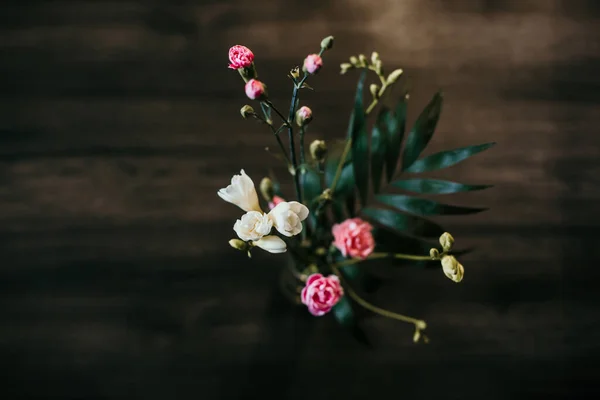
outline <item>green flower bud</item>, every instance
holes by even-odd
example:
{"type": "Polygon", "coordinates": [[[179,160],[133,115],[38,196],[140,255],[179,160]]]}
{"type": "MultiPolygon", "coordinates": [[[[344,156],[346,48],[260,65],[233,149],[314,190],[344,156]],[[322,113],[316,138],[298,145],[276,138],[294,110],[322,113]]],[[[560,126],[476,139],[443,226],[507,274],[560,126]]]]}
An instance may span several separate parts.
{"type": "Polygon", "coordinates": [[[348,63],[344,63],[340,64],[340,66],[341,69],[340,74],[345,74],[349,69],[353,68],[352,64],[348,63]]]}
{"type": "Polygon", "coordinates": [[[309,148],[310,152],[311,155],[314,160],[318,162],[322,162],[325,158],[327,153],[327,147],[325,141],[320,140],[316,140],[311,143],[309,148]]]}
{"type": "Polygon", "coordinates": [[[379,60],[380,62],[379,54],[377,52],[373,52],[371,56],[371,63],[375,65],[379,60]]]}
{"type": "Polygon", "coordinates": [[[353,56],[352,55],[349,59],[350,62],[353,66],[357,66],[358,62],[358,61],[357,57],[353,56]]]}
{"type": "Polygon", "coordinates": [[[321,41],[321,48],[327,50],[331,49],[333,47],[334,41],[334,37],[332,36],[328,36],[321,41]]]}
{"type": "Polygon", "coordinates": [[[463,280],[464,274],[464,267],[458,262],[454,256],[444,256],[441,261],[443,271],[446,276],[453,281],[457,283],[463,280]]]}
{"type": "Polygon", "coordinates": [[[271,179],[267,177],[264,177],[261,181],[259,186],[261,194],[265,200],[265,201],[270,202],[273,198],[275,194],[274,191],[274,187],[273,183],[271,179]]]}
{"type": "Polygon", "coordinates": [[[360,54],[359,57],[359,62],[361,66],[366,66],[368,62],[366,56],[364,54],[360,54]]]}
{"type": "Polygon", "coordinates": [[[377,99],[379,97],[379,93],[380,87],[376,84],[371,84],[369,88],[371,95],[372,93],[373,98],[377,99]]]}
{"type": "Polygon", "coordinates": [[[239,239],[231,239],[229,242],[230,246],[235,249],[242,251],[247,251],[249,248],[248,244],[245,242],[239,239]]]}
{"type": "Polygon", "coordinates": [[[430,253],[429,253],[431,258],[435,260],[438,259],[439,259],[440,254],[438,250],[436,248],[432,248],[431,250],[430,248],[430,253]]]}
{"type": "Polygon", "coordinates": [[[454,239],[451,234],[450,234],[446,232],[440,236],[439,241],[441,245],[444,252],[449,252],[452,248],[454,243],[454,239]]]}
{"type": "Polygon", "coordinates": [[[253,116],[255,113],[255,112],[252,106],[248,105],[244,105],[240,110],[240,112],[243,118],[246,119],[249,117],[253,116]]]}
{"type": "Polygon", "coordinates": [[[386,84],[389,85],[390,85],[396,82],[401,75],[402,75],[403,71],[402,69],[397,69],[390,73],[386,80],[386,84]]]}

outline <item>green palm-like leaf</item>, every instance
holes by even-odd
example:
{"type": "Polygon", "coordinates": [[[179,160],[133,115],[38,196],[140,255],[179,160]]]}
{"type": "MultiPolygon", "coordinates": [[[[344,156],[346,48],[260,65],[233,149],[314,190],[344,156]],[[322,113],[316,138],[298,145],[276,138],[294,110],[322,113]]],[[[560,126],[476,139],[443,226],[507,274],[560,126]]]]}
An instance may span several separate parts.
{"type": "Polygon", "coordinates": [[[366,75],[366,70],[361,75],[358,82],[355,99],[353,112],[350,121],[349,131],[351,135],[354,172],[354,175],[361,203],[365,205],[367,200],[369,184],[369,142],[367,133],[365,115],[363,105],[363,96],[364,82],[366,75]]]}
{"type": "Polygon", "coordinates": [[[418,117],[414,125],[407,138],[402,159],[402,169],[403,171],[410,167],[418,158],[433,136],[441,111],[443,100],[442,92],[438,92],[418,117]]]}
{"type": "Polygon", "coordinates": [[[389,112],[390,111],[384,108],[379,113],[375,124],[372,130],[371,145],[371,175],[373,183],[373,189],[375,193],[378,193],[380,189],[382,175],[385,163],[386,153],[389,146],[388,143],[388,133],[387,122],[389,112]]]}
{"type": "Polygon", "coordinates": [[[409,215],[390,210],[370,207],[365,208],[361,211],[361,215],[386,227],[411,235],[432,238],[437,238],[445,231],[442,227],[435,223],[419,216],[409,215]]]}
{"type": "Polygon", "coordinates": [[[465,147],[436,153],[416,161],[409,167],[404,172],[416,173],[420,173],[447,168],[460,162],[474,155],[490,148],[495,145],[495,142],[492,142],[483,144],[465,147]]]}
{"type": "Polygon", "coordinates": [[[303,198],[305,204],[312,204],[315,199],[322,193],[321,183],[321,179],[319,173],[314,169],[307,166],[303,168],[300,177],[303,198]]]}
{"type": "Polygon", "coordinates": [[[393,116],[388,110],[386,113],[388,124],[388,147],[386,151],[386,174],[388,182],[393,178],[398,162],[405,133],[408,95],[404,94],[397,104],[393,116]]]}
{"type": "Polygon", "coordinates": [[[468,185],[450,181],[430,179],[406,179],[404,180],[398,180],[391,183],[391,186],[411,192],[423,194],[448,194],[462,192],[476,191],[486,189],[492,187],[492,185],[468,185]]]}
{"type": "Polygon", "coordinates": [[[446,215],[464,215],[477,213],[486,210],[486,208],[464,207],[439,203],[432,200],[413,197],[412,196],[400,195],[394,194],[396,195],[380,195],[376,196],[376,200],[387,205],[412,214],[423,216],[446,215]]]}

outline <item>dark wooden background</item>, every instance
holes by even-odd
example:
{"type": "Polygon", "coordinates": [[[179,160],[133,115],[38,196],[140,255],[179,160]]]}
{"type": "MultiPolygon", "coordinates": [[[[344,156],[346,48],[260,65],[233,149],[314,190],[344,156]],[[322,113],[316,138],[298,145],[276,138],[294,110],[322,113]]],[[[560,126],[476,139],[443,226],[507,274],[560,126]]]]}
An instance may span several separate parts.
{"type": "Polygon", "coordinates": [[[260,398],[301,399],[373,398],[450,399],[577,399],[598,394],[600,338],[597,254],[600,223],[598,177],[600,173],[600,3],[593,0],[423,0],[85,1],[3,1],[0,9],[0,347],[2,399],[211,399],[260,398]],[[312,318],[305,310],[292,308],[278,296],[276,278],[284,257],[256,253],[252,261],[227,246],[238,211],[215,195],[241,167],[257,180],[278,163],[262,150],[272,139],[263,127],[241,119],[237,110],[246,102],[239,76],[227,68],[227,48],[238,43],[251,47],[276,104],[288,104],[291,89],[285,73],[331,33],[337,38],[334,49],[326,54],[326,67],[310,84],[318,90],[303,97],[316,113],[309,138],[343,136],[357,75],[338,76],[338,65],[350,55],[377,49],[387,66],[404,68],[413,85],[411,120],[439,87],[446,92],[444,112],[431,151],[491,141],[499,146],[438,176],[475,183],[495,183],[494,189],[457,199],[472,205],[488,205],[491,211],[475,216],[443,221],[461,245],[477,245],[477,251],[462,258],[467,273],[462,285],[454,285],[438,270],[382,270],[391,280],[371,301],[429,321],[430,345],[413,345],[411,327],[375,316],[364,323],[377,348],[363,350],[329,318],[312,318]]]}

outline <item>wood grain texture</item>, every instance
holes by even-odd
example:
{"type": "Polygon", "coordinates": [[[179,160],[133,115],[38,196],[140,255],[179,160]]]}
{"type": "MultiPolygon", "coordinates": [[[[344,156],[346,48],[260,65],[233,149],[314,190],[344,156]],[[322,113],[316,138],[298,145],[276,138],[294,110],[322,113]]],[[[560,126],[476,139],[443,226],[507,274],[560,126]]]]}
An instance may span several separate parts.
{"type": "Polygon", "coordinates": [[[598,268],[591,268],[598,237],[600,127],[600,8],[596,1],[526,0],[456,0],[222,1],[4,1],[0,15],[0,175],[0,358],[3,363],[2,399],[239,399],[275,396],[286,399],[357,398],[386,397],[472,399],[579,399],[599,394],[597,295],[598,268]],[[285,170],[263,150],[276,145],[264,127],[240,118],[238,109],[246,102],[239,77],[227,67],[227,48],[240,42],[254,49],[261,78],[267,81],[274,102],[285,107],[291,91],[285,74],[329,34],[336,36],[335,48],[327,54],[325,67],[310,83],[317,91],[303,93],[302,101],[316,112],[307,138],[339,139],[345,131],[357,74],[339,75],[337,65],[354,54],[377,50],[388,68],[403,67],[413,88],[408,113],[411,122],[437,89],[446,92],[442,118],[428,152],[497,140],[493,149],[435,176],[471,183],[493,183],[497,187],[480,193],[447,197],[451,202],[492,207],[487,213],[442,221],[461,244],[478,248],[462,259],[467,271],[463,285],[453,285],[438,269],[414,271],[378,263],[367,266],[390,280],[371,301],[429,321],[430,345],[413,346],[410,327],[372,316],[364,324],[377,347],[362,350],[329,318],[314,318],[286,303],[277,292],[277,275],[285,258],[257,253],[251,261],[227,247],[238,211],[215,195],[241,167],[258,181],[270,168],[283,177],[285,170]]]}

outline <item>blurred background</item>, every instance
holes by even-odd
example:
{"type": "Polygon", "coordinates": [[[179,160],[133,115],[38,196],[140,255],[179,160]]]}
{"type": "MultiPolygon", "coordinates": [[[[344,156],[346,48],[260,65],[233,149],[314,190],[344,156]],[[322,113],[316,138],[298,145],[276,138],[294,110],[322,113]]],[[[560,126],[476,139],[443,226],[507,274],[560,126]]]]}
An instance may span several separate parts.
{"type": "Polygon", "coordinates": [[[600,87],[600,2],[591,0],[391,0],[19,1],[3,0],[0,11],[0,359],[2,363],[1,399],[241,399],[273,396],[282,399],[368,398],[459,399],[578,399],[599,394],[598,268],[591,268],[598,237],[600,87]],[[247,102],[239,75],[226,67],[229,46],[242,43],[254,51],[260,76],[268,84],[273,102],[285,108],[292,90],[286,72],[318,49],[321,37],[335,35],[335,47],[325,55],[325,68],[309,82],[316,92],[304,92],[301,100],[316,113],[308,138],[340,138],[344,134],[358,74],[339,75],[339,64],[352,55],[377,50],[388,69],[403,67],[412,87],[409,124],[438,88],[445,92],[445,107],[429,152],[497,140],[498,146],[448,170],[441,178],[478,184],[495,183],[495,188],[455,199],[466,205],[492,207],[479,215],[440,220],[462,245],[477,247],[461,259],[467,271],[462,285],[452,284],[440,270],[380,269],[390,281],[369,299],[379,305],[429,321],[430,345],[413,345],[411,326],[373,316],[363,323],[375,346],[371,351],[360,346],[329,317],[315,318],[287,303],[278,293],[277,274],[286,258],[255,252],[252,261],[228,246],[239,211],[215,195],[242,167],[257,182],[272,169],[284,173],[263,148],[276,145],[265,127],[240,118],[239,108],[247,102]]]}

